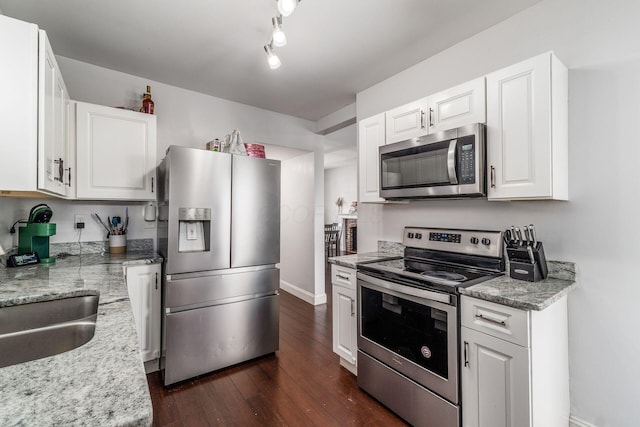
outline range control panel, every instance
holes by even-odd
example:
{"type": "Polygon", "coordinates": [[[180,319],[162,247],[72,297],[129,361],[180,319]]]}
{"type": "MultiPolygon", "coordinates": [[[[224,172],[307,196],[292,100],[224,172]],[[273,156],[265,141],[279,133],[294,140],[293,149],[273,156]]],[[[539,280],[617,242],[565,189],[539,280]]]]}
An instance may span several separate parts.
{"type": "Polygon", "coordinates": [[[450,229],[411,227],[405,227],[404,231],[403,242],[406,247],[444,251],[467,254],[497,257],[502,257],[503,253],[503,242],[502,231],[472,230],[450,229]]]}

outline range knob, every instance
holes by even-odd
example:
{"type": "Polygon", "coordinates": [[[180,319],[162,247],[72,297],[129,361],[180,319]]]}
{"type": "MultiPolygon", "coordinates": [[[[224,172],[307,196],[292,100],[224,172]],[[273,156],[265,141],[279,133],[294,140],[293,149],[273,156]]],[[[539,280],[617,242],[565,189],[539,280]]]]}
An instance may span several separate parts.
{"type": "Polygon", "coordinates": [[[491,240],[488,238],[483,238],[482,240],[482,244],[486,246],[489,246],[491,244],[491,240]]]}
{"type": "Polygon", "coordinates": [[[472,244],[477,245],[479,243],[479,239],[476,237],[471,237],[470,242],[472,244]]]}

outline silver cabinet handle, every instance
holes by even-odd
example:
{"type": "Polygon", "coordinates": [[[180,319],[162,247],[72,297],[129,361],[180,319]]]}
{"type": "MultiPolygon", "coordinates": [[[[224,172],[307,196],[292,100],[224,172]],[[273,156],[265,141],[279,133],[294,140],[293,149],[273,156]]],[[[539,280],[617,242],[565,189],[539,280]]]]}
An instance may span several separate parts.
{"type": "Polygon", "coordinates": [[[423,130],[426,126],[425,122],[426,116],[425,112],[421,110],[420,112],[421,118],[421,127],[423,130]]]}
{"type": "Polygon", "coordinates": [[[429,108],[429,126],[432,127],[434,126],[432,112],[433,114],[433,109],[431,108],[429,108]]]}
{"type": "Polygon", "coordinates": [[[151,177],[151,191],[153,194],[154,190],[154,177],[151,177]]]}
{"type": "Polygon", "coordinates": [[[490,170],[490,174],[491,188],[495,188],[495,167],[492,165],[491,164],[490,170]]]}
{"type": "Polygon", "coordinates": [[[469,344],[466,340],[464,343],[464,366],[467,367],[469,366],[468,353],[469,344]]]}
{"type": "Polygon", "coordinates": [[[493,319],[489,317],[484,316],[481,314],[477,314],[476,313],[475,318],[480,319],[485,321],[503,326],[506,326],[506,322],[502,320],[499,320],[493,319]]]}
{"type": "Polygon", "coordinates": [[[349,280],[351,278],[348,276],[344,275],[340,273],[337,273],[337,277],[345,280],[349,280]]]}
{"type": "Polygon", "coordinates": [[[155,276],[155,288],[157,291],[158,287],[158,274],[156,271],[155,276]]]}
{"type": "Polygon", "coordinates": [[[355,301],[352,299],[350,300],[351,304],[351,316],[353,317],[355,314],[355,301]]]}

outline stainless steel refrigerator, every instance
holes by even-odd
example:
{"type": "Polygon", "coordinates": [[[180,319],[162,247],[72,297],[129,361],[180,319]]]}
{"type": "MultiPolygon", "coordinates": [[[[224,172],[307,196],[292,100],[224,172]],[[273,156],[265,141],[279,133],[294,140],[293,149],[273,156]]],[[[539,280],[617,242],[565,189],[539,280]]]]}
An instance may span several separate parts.
{"type": "Polygon", "coordinates": [[[161,361],[166,386],[195,376],[278,351],[279,331],[279,270],[275,265],[280,261],[280,162],[277,161],[176,146],[171,146],[158,168],[158,244],[160,254],[164,257],[162,286],[163,324],[163,357],[161,361]]]}

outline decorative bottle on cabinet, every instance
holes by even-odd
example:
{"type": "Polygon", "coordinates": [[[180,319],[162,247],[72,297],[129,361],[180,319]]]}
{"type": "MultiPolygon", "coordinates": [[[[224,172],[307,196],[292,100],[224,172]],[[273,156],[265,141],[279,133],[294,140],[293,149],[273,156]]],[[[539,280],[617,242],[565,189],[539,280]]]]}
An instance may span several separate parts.
{"type": "Polygon", "coordinates": [[[154,114],[154,103],[151,98],[151,90],[150,86],[147,86],[147,89],[142,101],[142,106],[140,110],[140,112],[151,114],[154,114]]]}

